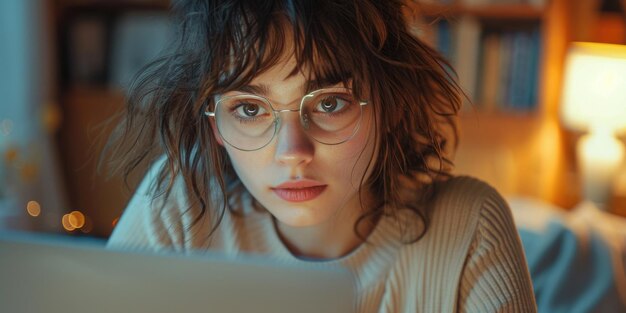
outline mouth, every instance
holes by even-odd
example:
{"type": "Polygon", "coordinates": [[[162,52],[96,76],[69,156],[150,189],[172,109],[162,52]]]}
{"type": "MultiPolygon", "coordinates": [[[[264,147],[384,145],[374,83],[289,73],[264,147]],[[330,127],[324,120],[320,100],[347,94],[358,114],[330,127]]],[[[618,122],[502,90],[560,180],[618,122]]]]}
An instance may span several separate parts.
{"type": "Polygon", "coordinates": [[[299,181],[291,181],[283,183],[271,189],[277,196],[284,200],[291,202],[301,202],[308,201],[312,200],[316,198],[324,192],[327,186],[319,182],[310,180],[301,180],[299,181]]]}

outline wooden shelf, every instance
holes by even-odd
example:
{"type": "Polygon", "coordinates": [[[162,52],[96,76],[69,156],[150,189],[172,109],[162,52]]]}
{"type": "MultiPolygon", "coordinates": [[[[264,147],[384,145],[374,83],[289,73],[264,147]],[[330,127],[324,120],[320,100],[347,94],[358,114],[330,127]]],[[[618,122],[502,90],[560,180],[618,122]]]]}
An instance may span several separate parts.
{"type": "MultiPolygon", "coordinates": [[[[479,117],[491,120],[506,119],[512,119],[516,120],[523,119],[536,118],[540,117],[540,111],[536,109],[526,111],[510,109],[510,110],[497,108],[486,110],[479,104],[474,103],[470,106],[464,107],[459,114],[460,117],[464,119],[479,117]]],[[[538,104],[534,108],[539,108],[542,106],[538,104]]]]}
{"type": "Polygon", "coordinates": [[[544,17],[545,11],[541,8],[525,4],[517,4],[515,5],[496,5],[486,6],[467,8],[467,13],[477,16],[478,18],[489,19],[501,19],[514,20],[518,19],[523,20],[538,20],[544,17]]]}
{"type": "Polygon", "coordinates": [[[544,8],[526,4],[495,4],[475,6],[469,6],[458,4],[447,4],[425,3],[418,4],[412,3],[411,9],[413,13],[435,18],[456,18],[463,15],[470,15],[482,19],[515,20],[539,20],[543,18],[545,14],[544,8]]]}
{"type": "Polygon", "coordinates": [[[543,118],[536,113],[520,114],[511,114],[499,112],[490,113],[478,112],[463,112],[459,117],[459,129],[461,133],[461,145],[510,145],[515,146],[527,141],[535,140],[539,133],[541,133],[544,123],[543,118]]]}

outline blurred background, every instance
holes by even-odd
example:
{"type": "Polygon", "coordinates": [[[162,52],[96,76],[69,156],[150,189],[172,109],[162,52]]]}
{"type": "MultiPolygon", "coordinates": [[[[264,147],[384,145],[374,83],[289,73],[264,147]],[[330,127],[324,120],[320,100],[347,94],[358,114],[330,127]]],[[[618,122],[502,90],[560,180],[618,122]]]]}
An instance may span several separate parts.
{"type": "Polygon", "coordinates": [[[135,187],[136,180],[131,179],[128,187],[120,177],[107,178],[107,173],[97,172],[97,161],[104,142],[112,127],[107,121],[113,114],[123,109],[126,92],[129,82],[141,67],[159,55],[171,35],[168,13],[170,1],[159,1],[9,0],[0,2],[0,160],[0,228],[6,228],[107,238],[135,187]]]}
{"type": "MultiPolygon", "coordinates": [[[[540,312],[626,312],[626,173],[624,145],[626,132],[626,0],[409,0],[404,12],[412,32],[443,53],[453,65],[468,98],[459,117],[460,144],[455,155],[455,174],[476,176],[495,186],[508,199],[523,246],[540,312]]],[[[64,235],[74,240],[93,239],[101,243],[108,238],[145,169],[139,169],[126,186],[122,180],[97,171],[98,157],[112,125],[107,122],[113,114],[123,109],[129,83],[138,70],[161,53],[172,34],[168,12],[172,0],[0,0],[0,229],[64,235]]]]}
{"type": "MultiPolygon", "coordinates": [[[[171,35],[167,10],[172,2],[165,0],[0,0],[0,228],[6,228],[107,238],[124,208],[140,176],[132,178],[127,188],[118,176],[107,180],[106,173],[97,173],[96,166],[102,144],[111,126],[105,123],[112,114],[122,109],[128,83],[139,69],[161,52],[171,35]]],[[[584,200],[582,178],[576,154],[576,144],[584,132],[564,126],[561,110],[566,58],[572,42],[581,41],[626,44],[624,1],[618,0],[466,0],[434,1],[411,2],[406,12],[415,33],[448,56],[458,71],[460,82],[473,102],[467,103],[460,117],[461,144],[456,154],[456,173],[473,175],[489,182],[507,197],[532,199],[568,211],[584,200]]],[[[616,216],[626,216],[626,175],[622,161],[607,189],[608,199],[602,208],[616,216]]]]}

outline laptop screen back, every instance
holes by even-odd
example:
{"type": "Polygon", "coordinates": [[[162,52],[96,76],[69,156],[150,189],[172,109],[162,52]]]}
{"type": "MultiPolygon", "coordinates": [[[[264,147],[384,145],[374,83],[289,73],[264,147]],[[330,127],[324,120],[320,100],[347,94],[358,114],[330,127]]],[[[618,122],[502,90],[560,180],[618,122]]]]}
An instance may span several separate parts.
{"type": "Polygon", "coordinates": [[[278,264],[265,258],[251,256],[234,258],[216,254],[188,255],[165,254],[113,251],[104,249],[102,244],[96,245],[64,239],[44,237],[40,235],[0,234],[0,312],[28,313],[107,312],[144,312],[157,313],[188,312],[354,312],[354,288],[352,278],[346,271],[278,264]]]}

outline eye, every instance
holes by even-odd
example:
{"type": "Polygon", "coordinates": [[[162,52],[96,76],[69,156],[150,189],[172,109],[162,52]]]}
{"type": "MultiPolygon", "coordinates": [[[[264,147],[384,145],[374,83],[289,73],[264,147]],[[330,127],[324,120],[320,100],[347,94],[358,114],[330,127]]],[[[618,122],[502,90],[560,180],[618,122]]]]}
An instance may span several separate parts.
{"type": "Polygon", "coordinates": [[[324,113],[331,113],[343,110],[347,106],[350,104],[350,101],[342,98],[336,95],[327,96],[322,98],[317,106],[316,111],[324,113]]]}
{"type": "Polygon", "coordinates": [[[266,112],[265,108],[257,104],[253,103],[239,103],[235,109],[235,111],[238,115],[248,117],[255,117],[259,115],[265,114],[266,112]]]}

